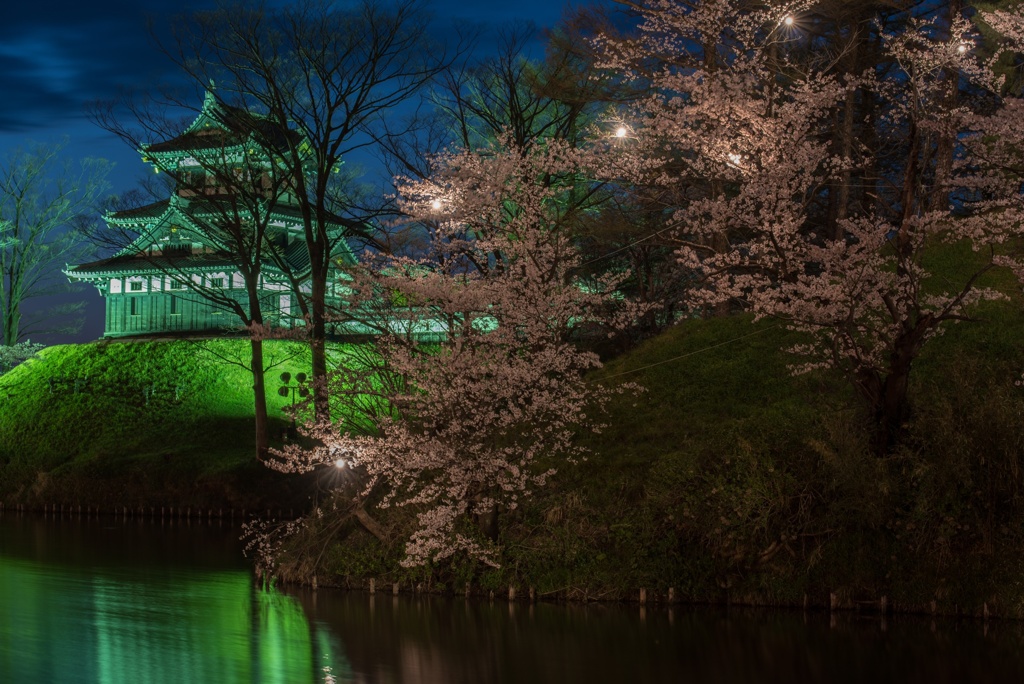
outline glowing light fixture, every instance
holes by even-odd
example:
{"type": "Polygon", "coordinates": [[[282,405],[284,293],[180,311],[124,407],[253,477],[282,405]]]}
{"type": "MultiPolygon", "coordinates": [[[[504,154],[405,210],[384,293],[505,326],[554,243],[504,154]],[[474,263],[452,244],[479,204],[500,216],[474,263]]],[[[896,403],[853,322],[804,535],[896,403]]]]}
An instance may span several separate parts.
{"type": "Polygon", "coordinates": [[[615,136],[618,138],[623,138],[627,136],[628,132],[627,128],[625,126],[621,126],[616,129],[615,136]]]}
{"type": "Polygon", "coordinates": [[[957,48],[957,52],[960,54],[964,54],[968,51],[968,47],[966,44],[960,43],[957,48]]]}
{"type": "Polygon", "coordinates": [[[783,24],[787,26],[793,26],[795,20],[794,20],[793,16],[789,15],[783,19],[783,24]]]}
{"type": "Polygon", "coordinates": [[[340,469],[344,469],[345,468],[347,464],[345,460],[340,458],[336,460],[334,464],[336,468],[340,469]]]}
{"type": "Polygon", "coordinates": [[[434,211],[438,211],[441,210],[442,206],[442,202],[438,199],[434,199],[431,203],[431,207],[434,211]]]}

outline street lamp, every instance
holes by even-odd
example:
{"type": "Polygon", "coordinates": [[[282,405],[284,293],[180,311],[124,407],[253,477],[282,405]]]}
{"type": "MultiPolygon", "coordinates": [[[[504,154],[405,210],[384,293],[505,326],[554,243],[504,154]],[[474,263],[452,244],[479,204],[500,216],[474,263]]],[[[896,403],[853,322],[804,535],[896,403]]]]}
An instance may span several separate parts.
{"type": "Polygon", "coordinates": [[[309,387],[306,383],[307,377],[305,373],[297,373],[295,377],[296,385],[291,384],[292,377],[289,372],[283,372],[280,376],[280,380],[283,384],[278,390],[278,394],[283,397],[291,396],[291,406],[290,410],[291,418],[291,425],[289,429],[289,435],[294,436],[296,432],[296,414],[295,409],[296,399],[296,395],[303,400],[307,399],[310,395],[309,387]]]}

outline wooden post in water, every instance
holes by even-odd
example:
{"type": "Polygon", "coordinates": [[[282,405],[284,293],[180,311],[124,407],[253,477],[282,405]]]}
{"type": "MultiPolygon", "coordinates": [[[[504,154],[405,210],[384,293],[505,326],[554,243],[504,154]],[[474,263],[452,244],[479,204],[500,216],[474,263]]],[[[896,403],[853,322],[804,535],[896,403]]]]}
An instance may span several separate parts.
{"type": "Polygon", "coordinates": [[[511,602],[515,601],[516,595],[516,588],[510,584],[508,592],[508,600],[511,602]]]}
{"type": "Polygon", "coordinates": [[[369,593],[372,595],[376,594],[375,593],[375,579],[370,577],[369,582],[369,593]]]}
{"type": "Polygon", "coordinates": [[[392,587],[392,591],[394,596],[397,596],[399,593],[399,583],[395,582],[392,587]]]}
{"type": "Polygon", "coordinates": [[[647,600],[647,592],[646,588],[640,588],[639,593],[639,601],[641,605],[646,604],[647,600]]]}

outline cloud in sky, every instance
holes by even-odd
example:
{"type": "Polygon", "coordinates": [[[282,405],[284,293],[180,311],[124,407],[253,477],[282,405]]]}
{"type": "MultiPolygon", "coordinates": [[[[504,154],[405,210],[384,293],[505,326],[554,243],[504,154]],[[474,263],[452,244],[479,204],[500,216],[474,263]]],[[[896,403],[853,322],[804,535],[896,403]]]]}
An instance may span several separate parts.
{"type": "Polygon", "coordinates": [[[97,100],[115,98],[122,90],[142,87],[173,76],[173,66],[153,47],[148,28],[151,20],[158,34],[174,14],[206,7],[208,2],[180,2],[172,0],[154,0],[144,3],[121,0],[105,0],[99,10],[96,3],[59,0],[55,2],[18,2],[5,7],[0,29],[0,132],[30,132],[84,117],[89,104],[97,100]]]}
{"type": "MultiPolygon", "coordinates": [[[[164,35],[176,15],[212,7],[216,0],[105,0],[99,4],[75,0],[35,1],[5,3],[0,29],[0,133],[27,133],[84,118],[89,105],[97,100],[112,100],[125,90],[144,89],[175,78],[175,68],[152,43],[149,26],[159,35],[164,35]]],[[[435,0],[425,4],[438,22],[439,35],[453,22],[488,24],[530,20],[540,25],[553,25],[561,15],[562,3],[537,0],[514,2],[435,0]]]]}

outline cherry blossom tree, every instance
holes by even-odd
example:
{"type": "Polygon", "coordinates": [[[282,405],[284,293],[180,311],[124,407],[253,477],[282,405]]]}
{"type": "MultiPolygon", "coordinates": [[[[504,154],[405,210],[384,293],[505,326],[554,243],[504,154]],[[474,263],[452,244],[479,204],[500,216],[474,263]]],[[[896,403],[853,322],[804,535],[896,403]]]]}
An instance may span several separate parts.
{"type": "MultiPolygon", "coordinates": [[[[934,21],[913,20],[902,30],[882,37],[895,68],[884,81],[868,74],[859,79],[829,77],[828,65],[802,70],[786,60],[786,33],[805,3],[755,9],[735,0],[713,0],[692,4],[653,2],[631,5],[641,15],[640,31],[632,39],[606,42],[607,65],[652,82],[652,94],[638,109],[634,153],[646,159],[637,183],[675,189],[666,196],[684,199],[674,206],[680,265],[700,280],[688,303],[699,308],[737,302],[760,316],[775,316],[807,334],[808,342],[791,350],[804,359],[793,366],[797,373],[824,365],[839,369],[849,378],[876,420],[875,444],[884,454],[897,439],[909,407],[907,392],[911,368],[923,345],[949,322],[969,319],[969,305],[1000,294],[978,286],[979,278],[999,262],[999,248],[1018,227],[985,201],[934,208],[934,194],[972,188],[991,195],[1000,181],[1002,208],[1019,200],[1019,187],[1007,192],[1006,171],[983,174],[971,152],[984,143],[1013,151],[1021,135],[999,117],[979,117],[947,95],[950,75],[998,98],[998,83],[990,70],[996,59],[980,61],[973,55],[973,30],[966,20],[955,15],[945,30],[934,21]],[[837,218],[834,227],[813,221],[811,207],[831,181],[878,151],[865,149],[843,155],[831,147],[826,114],[851,88],[870,87],[884,103],[886,131],[899,132],[905,159],[876,188],[893,200],[859,216],[837,218]],[[935,278],[925,266],[925,255],[937,244],[966,240],[986,258],[959,283],[935,278]],[[964,146],[957,165],[943,163],[941,142],[986,129],[997,131],[998,144],[985,135],[964,146]]],[[[981,16],[1014,42],[1022,20],[1020,10],[981,16]]]]}
{"type": "Polygon", "coordinates": [[[352,273],[350,309],[380,336],[366,363],[344,363],[332,380],[332,395],[343,407],[359,401],[364,409],[332,425],[321,422],[311,431],[321,446],[309,451],[296,447],[283,451],[277,465],[284,470],[306,470],[321,466],[345,465],[359,481],[357,502],[346,507],[372,532],[383,533],[366,515],[362,502],[372,499],[380,506],[410,506],[416,511],[418,526],[406,545],[407,564],[416,565],[464,553],[492,564],[498,563],[499,517],[546,483],[559,465],[584,456],[575,439],[578,431],[600,429],[593,416],[609,393],[583,376],[600,365],[597,355],[577,348],[573,333],[605,315],[617,282],[607,277],[581,281],[578,271],[580,256],[571,236],[574,214],[599,189],[579,182],[581,171],[594,162],[594,152],[575,149],[568,141],[553,141],[526,151],[505,139],[491,149],[448,154],[434,160],[435,173],[427,180],[401,184],[404,211],[419,221],[429,239],[422,255],[383,257],[352,273]]]}

